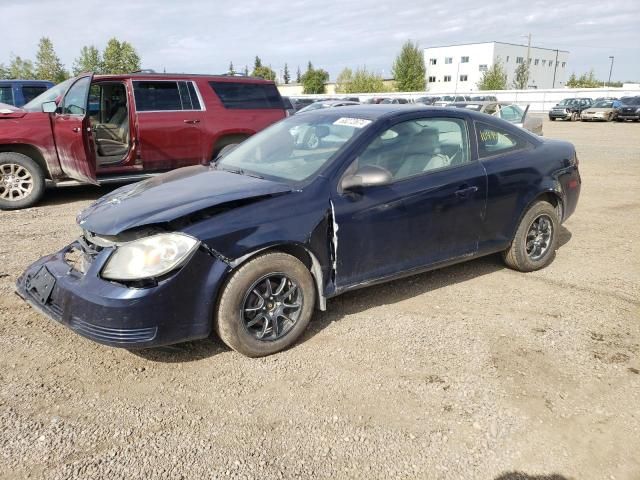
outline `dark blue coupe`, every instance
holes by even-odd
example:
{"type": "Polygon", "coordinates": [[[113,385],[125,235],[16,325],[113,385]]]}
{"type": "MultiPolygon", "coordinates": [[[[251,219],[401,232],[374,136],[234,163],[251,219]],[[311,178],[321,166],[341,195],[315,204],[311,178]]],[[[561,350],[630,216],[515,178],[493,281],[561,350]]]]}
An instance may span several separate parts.
{"type": "Polygon", "coordinates": [[[305,331],[315,307],[325,309],[327,299],[353,289],[498,252],[509,267],[525,272],[545,267],[554,259],[560,224],[575,211],[581,184],[576,153],[571,143],[540,138],[492,116],[461,109],[377,105],[325,109],[289,117],[225,152],[210,165],[184,168],[113,191],[84,210],[76,219],[83,232],[78,241],[30,266],[18,280],[17,291],[28,303],[80,334],[107,345],[130,348],[149,347],[208,337],[213,329],[228,346],[248,356],[268,355],[290,346],[305,331]]]}

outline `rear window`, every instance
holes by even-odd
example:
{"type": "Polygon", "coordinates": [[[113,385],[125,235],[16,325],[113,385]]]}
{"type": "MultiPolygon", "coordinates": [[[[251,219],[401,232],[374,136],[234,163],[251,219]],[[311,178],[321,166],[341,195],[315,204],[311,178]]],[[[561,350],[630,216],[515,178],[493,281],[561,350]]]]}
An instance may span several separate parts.
{"type": "Polygon", "coordinates": [[[260,84],[225,82],[219,82],[213,81],[209,84],[222,102],[225,108],[232,109],[284,109],[281,97],[275,85],[271,84],[260,84]]]}
{"type": "Polygon", "coordinates": [[[49,89],[45,86],[23,86],[22,91],[25,103],[29,102],[49,89]]]}
{"type": "Polygon", "coordinates": [[[10,86],[0,86],[0,103],[3,103],[13,105],[14,103],[12,91],[12,87],[10,86]]]}
{"type": "Polygon", "coordinates": [[[170,111],[193,110],[201,110],[201,106],[192,81],[133,81],[136,109],[139,111],[170,111]]]}

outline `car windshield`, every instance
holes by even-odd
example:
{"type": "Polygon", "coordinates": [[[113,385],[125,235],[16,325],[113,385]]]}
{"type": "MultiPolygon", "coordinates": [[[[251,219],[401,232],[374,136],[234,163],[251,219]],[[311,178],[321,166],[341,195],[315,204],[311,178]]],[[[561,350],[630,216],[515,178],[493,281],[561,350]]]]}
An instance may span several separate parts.
{"type": "Polygon", "coordinates": [[[580,102],[576,99],[564,99],[557,105],[562,106],[569,106],[574,105],[579,103],[580,102]]]}
{"type": "Polygon", "coordinates": [[[42,112],[42,104],[47,102],[54,101],[59,97],[63,95],[69,87],[77,78],[72,78],[56,85],[33,99],[22,107],[24,110],[32,112],[42,112]]]}
{"type": "Polygon", "coordinates": [[[241,174],[252,175],[280,181],[297,183],[311,178],[324,166],[329,163],[346,144],[361,134],[373,120],[355,117],[351,114],[340,115],[340,109],[327,109],[308,115],[295,115],[274,125],[251,137],[216,162],[215,168],[226,170],[241,174]]]}
{"type": "Polygon", "coordinates": [[[613,101],[597,101],[593,106],[593,108],[612,108],[613,106],[613,101]]]}

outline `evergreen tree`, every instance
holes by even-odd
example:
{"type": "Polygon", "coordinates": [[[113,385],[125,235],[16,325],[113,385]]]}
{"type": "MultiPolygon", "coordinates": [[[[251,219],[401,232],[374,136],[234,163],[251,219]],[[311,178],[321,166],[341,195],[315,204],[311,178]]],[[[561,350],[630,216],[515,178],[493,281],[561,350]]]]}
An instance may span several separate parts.
{"type": "Polygon", "coordinates": [[[296,83],[299,84],[302,82],[302,77],[300,68],[298,65],[297,69],[296,78],[296,83]]]}
{"type": "Polygon", "coordinates": [[[243,73],[244,73],[244,76],[249,76],[249,70],[247,65],[245,65],[243,73]]]}
{"type": "Polygon", "coordinates": [[[259,56],[257,56],[255,57],[254,66],[254,70],[258,69],[258,68],[262,67],[262,62],[259,56]]]}
{"type": "Polygon", "coordinates": [[[68,73],[55,53],[51,40],[46,37],[42,37],[39,42],[36,57],[35,70],[36,68],[36,78],[42,80],[49,80],[55,83],[58,83],[68,78],[68,73]]]}
{"type": "Polygon", "coordinates": [[[102,64],[100,52],[95,46],[91,45],[92,46],[83,46],[80,53],[80,56],[75,59],[73,66],[74,76],[84,72],[102,73],[102,64]]]}
{"type": "Polygon", "coordinates": [[[235,75],[236,73],[234,69],[233,62],[231,61],[229,65],[228,74],[231,75],[235,75]]]}
{"type": "Polygon", "coordinates": [[[314,71],[313,66],[311,61],[308,61],[307,70],[307,72],[314,71]]]}
{"type": "Polygon", "coordinates": [[[290,75],[287,63],[286,62],[284,66],[283,79],[285,84],[289,84],[290,82],[290,75]]]}
{"type": "Polygon", "coordinates": [[[424,62],[424,54],[420,51],[418,43],[414,43],[409,39],[402,47],[401,51],[394,61],[392,72],[396,83],[396,87],[398,91],[420,91],[425,89],[425,80],[426,70],[424,62]]]}

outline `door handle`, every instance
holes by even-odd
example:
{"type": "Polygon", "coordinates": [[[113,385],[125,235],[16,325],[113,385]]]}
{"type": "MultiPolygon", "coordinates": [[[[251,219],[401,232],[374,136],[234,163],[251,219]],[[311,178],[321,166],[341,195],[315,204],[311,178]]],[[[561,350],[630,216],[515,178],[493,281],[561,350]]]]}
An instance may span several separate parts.
{"type": "Polygon", "coordinates": [[[200,120],[185,120],[187,119],[183,120],[184,123],[189,124],[196,124],[200,123],[200,120]]]}
{"type": "Polygon", "coordinates": [[[455,192],[456,196],[460,197],[465,198],[469,196],[478,191],[478,187],[477,186],[465,187],[467,186],[463,186],[456,190],[455,192]]]}
{"type": "Polygon", "coordinates": [[[80,127],[76,127],[72,128],[72,131],[76,133],[78,133],[82,130],[81,129],[80,127]]]}

